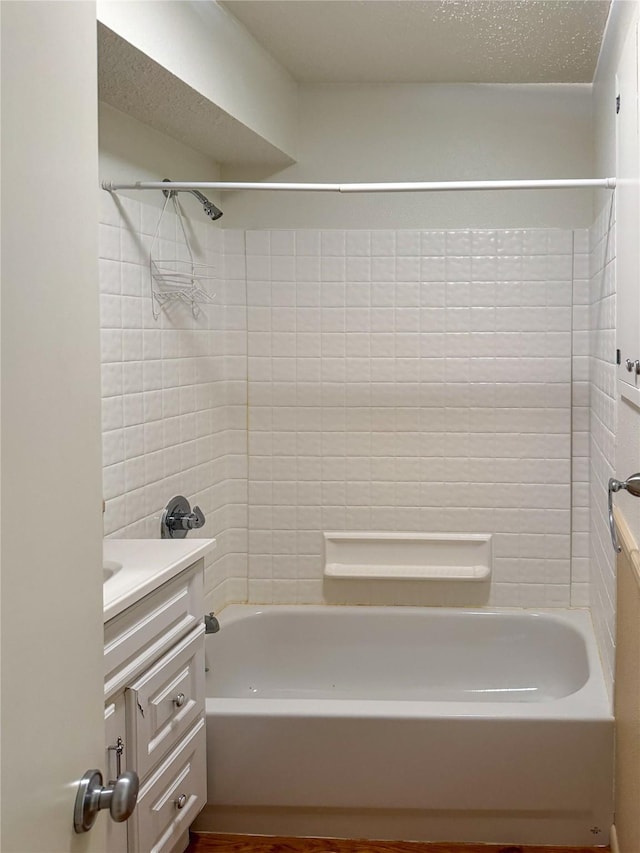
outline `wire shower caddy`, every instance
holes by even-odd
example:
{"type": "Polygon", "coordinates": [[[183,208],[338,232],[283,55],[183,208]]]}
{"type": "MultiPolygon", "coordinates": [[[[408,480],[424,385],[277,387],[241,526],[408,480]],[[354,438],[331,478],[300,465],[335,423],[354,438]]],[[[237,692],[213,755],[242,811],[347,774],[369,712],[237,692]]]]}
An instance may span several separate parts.
{"type": "Polygon", "coordinates": [[[207,286],[217,280],[216,268],[210,265],[199,263],[195,261],[187,233],[182,212],[177,200],[177,191],[163,190],[165,201],[160,214],[152,242],[149,256],[152,310],[154,319],[158,320],[162,308],[166,303],[178,301],[190,306],[194,318],[198,318],[201,313],[200,305],[214,302],[216,294],[208,291],[207,286]],[[162,222],[170,200],[172,202],[189,260],[154,258],[154,249],[158,241],[162,222]]]}

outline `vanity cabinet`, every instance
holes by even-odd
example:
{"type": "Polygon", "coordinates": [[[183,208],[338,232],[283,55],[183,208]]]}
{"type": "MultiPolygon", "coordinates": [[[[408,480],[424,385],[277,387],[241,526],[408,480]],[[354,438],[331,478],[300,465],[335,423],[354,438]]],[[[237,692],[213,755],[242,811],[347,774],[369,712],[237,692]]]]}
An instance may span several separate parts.
{"type": "Polygon", "coordinates": [[[107,834],[107,853],[181,853],[188,846],[188,828],[206,802],[204,691],[203,559],[194,564],[105,624],[105,713],[107,753],[105,763],[111,778],[116,778],[119,737],[121,748],[121,769],[137,771],[140,781],[138,804],[131,818],[124,824],[109,823],[107,834]]]}

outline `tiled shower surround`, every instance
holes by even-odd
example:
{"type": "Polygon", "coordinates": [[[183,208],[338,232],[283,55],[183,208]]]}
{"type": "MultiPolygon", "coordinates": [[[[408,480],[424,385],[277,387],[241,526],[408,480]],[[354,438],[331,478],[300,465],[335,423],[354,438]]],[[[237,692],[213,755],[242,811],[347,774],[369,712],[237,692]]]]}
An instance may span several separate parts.
{"type": "Polygon", "coordinates": [[[590,459],[591,466],[590,525],[590,595],[592,615],[607,684],[612,690],[615,656],[616,582],[616,561],[610,538],[607,510],[607,480],[615,474],[616,394],[616,368],[612,355],[615,349],[616,289],[615,266],[615,207],[612,200],[600,213],[590,231],[590,284],[589,288],[590,336],[590,459]]]}
{"type": "MultiPolygon", "coordinates": [[[[166,307],[157,321],[152,317],[149,272],[149,252],[161,210],[147,204],[103,193],[100,232],[100,265],[103,420],[103,491],[106,504],[104,534],[129,538],[159,537],[161,511],[172,496],[181,493],[203,509],[209,523],[191,536],[216,536],[217,548],[204,569],[210,605],[221,600],[243,600],[246,596],[247,479],[246,436],[246,316],[244,281],[236,283],[228,295],[223,274],[222,232],[203,223],[188,221],[188,231],[198,261],[211,265],[210,291],[217,293],[214,304],[203,305],[199,316],[194,318],[190,306],[174,302],[166,307]]],[[[163,218],[157,252],[163,259],[184,258],[184,246],[174,213],[167,211],[163,218]]]]}
{"type": "MultiPolygon", "coordinates": [[[[351,231],[247,232],[249,452],[249,599],[256,602],[477,603],[523,606],[567,606],[571,598],[571,405],[574,254],[573,231],[351,231]],[[494,572],[490,593],[469,584],[322,582],[322,530],[456,532],[494,533],[494,572]]],[[[579,248],[587,252],[585,236],[580,231],[579,248]]],[[[582,604],[585,589],[576,589],[582,604]]]]}
{"type": "Polygon", "coordinates": [[[209,519],[204,531],[220,540],[216,563],[208,571],[209,603],[216,609],[235,599],[255,602],[480,603],[519,606],[566,606],[587,604],[588,446],[587,401],[572,392],[572,378],[588,387],[588,309],[579,310],[587,298],[588,244],[586,232],[565,230],[439,231],[231,231],[196,223],[195,232],[207,258],[219,271],[218,297],[195,321],[185,306],[152,320],[146,252],[159,211],[127,200],[124,218],[112,205],[103,225],[102,273],[105,379],[105,477],[107,534],[156,536],[157,517],[166,499],[179,492],[200,503],[209,519]],[[384,582],[322,582],[323,530],[494,533],[494,572],[491,585],[384,582]],[[135,266],[136,293],[127,292],[135,266]],[[142,236],[138,247],[131,229],[142,236]]]}

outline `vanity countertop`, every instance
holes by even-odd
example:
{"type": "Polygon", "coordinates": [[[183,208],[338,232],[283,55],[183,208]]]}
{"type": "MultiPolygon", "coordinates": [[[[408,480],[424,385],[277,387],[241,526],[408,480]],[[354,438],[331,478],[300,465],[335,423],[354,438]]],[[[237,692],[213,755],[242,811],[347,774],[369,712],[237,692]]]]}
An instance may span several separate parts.
{"type": "Polygon", "coordinates": [[[105,623],[174,577],[214,549],[216,544],[216,539],[105,539],[103,555],[105,572],[112,570],[113,574],[103,584],[103,603],[105,623]]]}

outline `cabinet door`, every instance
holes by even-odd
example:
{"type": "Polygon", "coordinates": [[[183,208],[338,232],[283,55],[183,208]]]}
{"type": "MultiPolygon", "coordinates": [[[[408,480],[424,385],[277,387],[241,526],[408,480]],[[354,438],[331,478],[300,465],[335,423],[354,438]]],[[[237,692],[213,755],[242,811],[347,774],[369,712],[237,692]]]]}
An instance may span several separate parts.
{"type": "Polygon", "coordinates": [[[152,769],[189,729],[204,710],[204,626],[200,625],[163,657],[126,690],[127,721],[130,750],[130,758],[142,781],[152,769]]]}
{"type": "MultiPolygon", "coordinates": [[[[122,747],[121,762],[121,772],[127,769],[127,747],[125,737],[125,701],[124,694],[119,694],[105,709],[105,723],[106,745],[104,763],[106,778],[105,784],[113,781],[117,778],[118,772],[117,753],[116,749],[120,743],[122,747]]],[[[108,812],[103,812],[106,823],[106,853],[124,853],[127,849],[127,822],[117,823],[111,819],[108,812]]]]}

